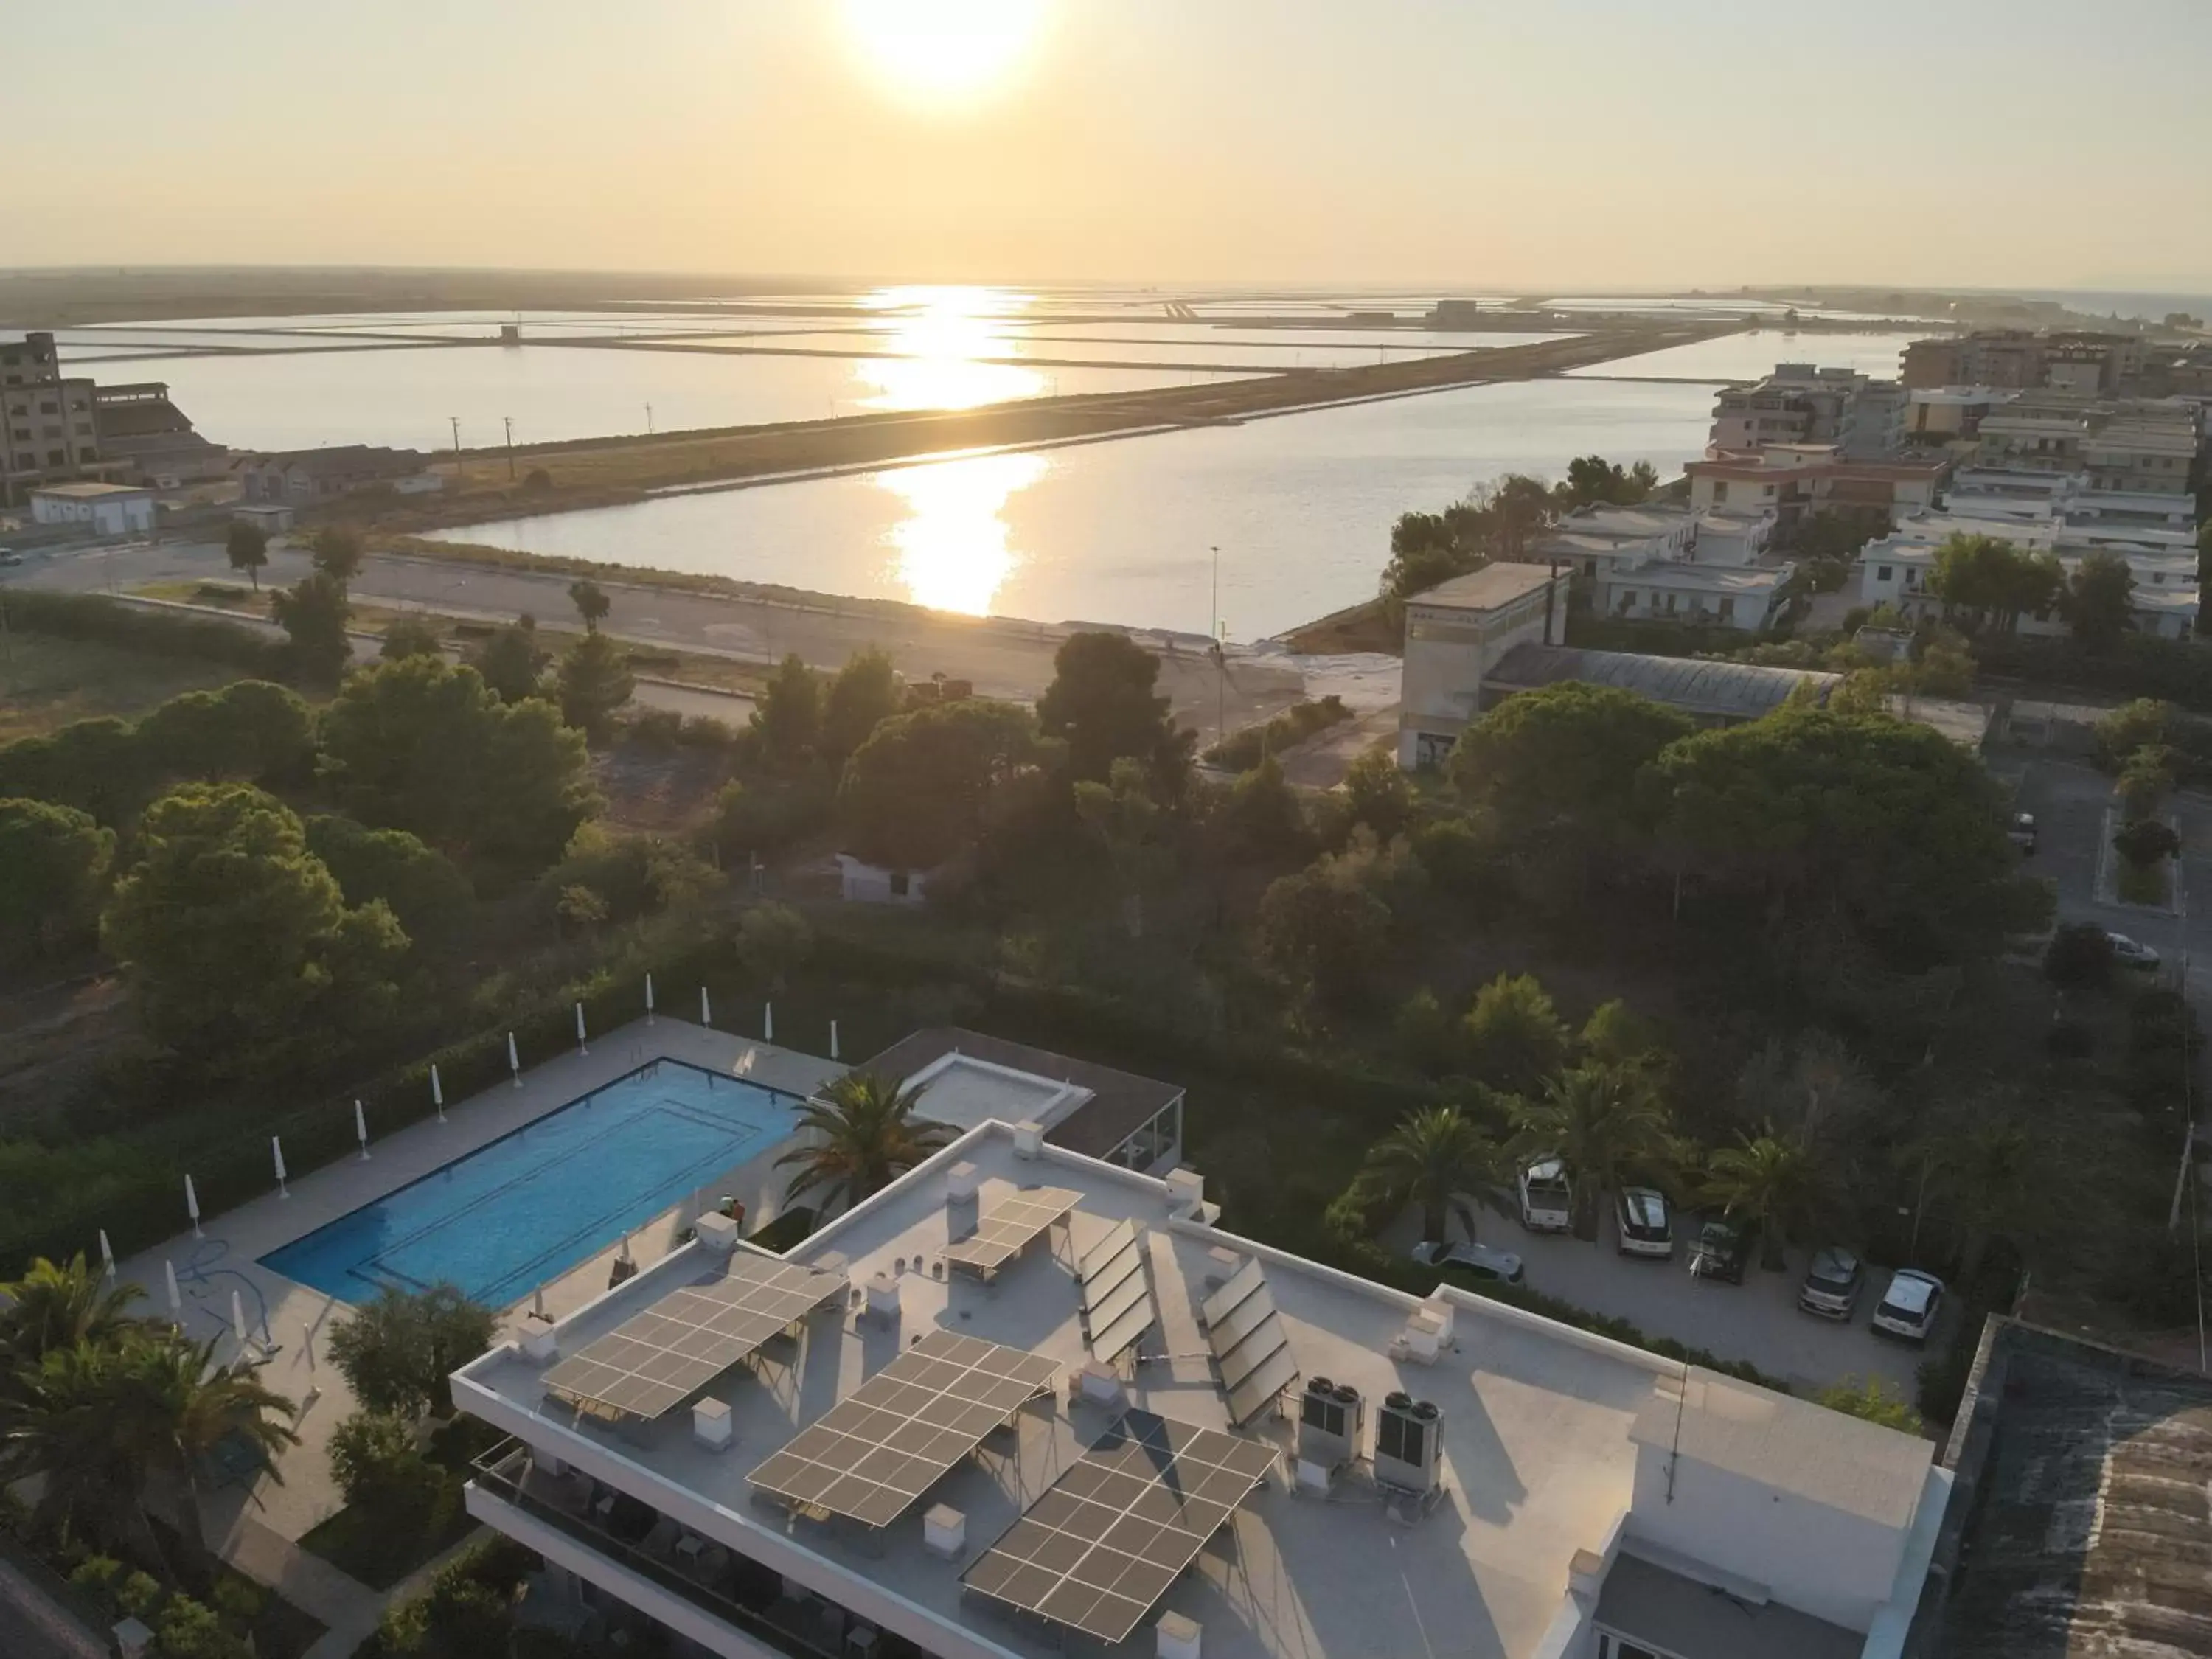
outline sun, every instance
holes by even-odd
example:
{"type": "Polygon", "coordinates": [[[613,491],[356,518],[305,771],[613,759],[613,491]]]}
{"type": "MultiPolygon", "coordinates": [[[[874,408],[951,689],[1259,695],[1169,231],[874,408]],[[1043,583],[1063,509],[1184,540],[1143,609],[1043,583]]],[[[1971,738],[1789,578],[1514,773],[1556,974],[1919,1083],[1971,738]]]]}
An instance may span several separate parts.
{"type": "Polygon", "coordinates": [[[944,104],[969,100],[1004,82],[1027,52],[1042,24],[1050,0],[843,0],[848,30],[873,65],[900,93],[921,101],[944,104]]]}

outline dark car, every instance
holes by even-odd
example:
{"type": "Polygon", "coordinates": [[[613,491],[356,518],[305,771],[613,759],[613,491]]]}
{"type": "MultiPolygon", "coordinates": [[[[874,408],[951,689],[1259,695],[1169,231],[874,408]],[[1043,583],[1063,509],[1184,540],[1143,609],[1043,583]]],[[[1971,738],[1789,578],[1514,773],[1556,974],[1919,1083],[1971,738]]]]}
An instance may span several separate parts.
{"type": "Polygon", "coordinates": [[[1796,1302],[1801,1310],[1826,1318],[1845,1321],[1851,1319],[1865,1277],[1864,1266],[1851,1250],[1832,1246],[1820,1250],[1810,1262],[1796,1302]]]}
{"type": "Polygon", "coordinates": [[[1693,1277],[1718,1279],[1731,1284],[1742,1284],[1746,1265],[1747,1239],[1745,1230],[1726,1218],[1707,1221],[1701,1228],[1689,1260],[1689,1271],[1693,1277]]]}
{"type": "Polygon", "coordinates": [[[2038,849],[2039,840],[2037,821],[2033,814],[2022,812],[2013,815],[2008,828],[2008,837],[2026,858],[2033,856],[2038,849]]]}

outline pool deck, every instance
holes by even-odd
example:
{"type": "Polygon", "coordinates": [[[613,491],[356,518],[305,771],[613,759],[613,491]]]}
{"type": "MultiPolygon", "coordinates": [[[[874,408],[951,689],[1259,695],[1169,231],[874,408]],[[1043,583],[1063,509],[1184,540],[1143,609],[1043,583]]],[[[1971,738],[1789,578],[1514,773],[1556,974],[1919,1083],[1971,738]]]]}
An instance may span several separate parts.
{"type": "MultiPolygon", "coordinates": [[[[379,1139],[372,1120],[368,1160],[350,1156],[320,1169],[294,1173],[288,1198],[268,1194],[203,1222],[201,1239],[188,1226],[166,1243],[118,1263],[118,1278],[147,1291],[146,1313],[167,1313],[164,1260],[175,1263],[183,1294],[182,1325],[196,1339],[218,1338],[217,1358],[235,1357],[229,1302],[234,1289],[243,1296],[250,1333],[258,1340],[264,1307],[269,1332],[280,1348],[261,1371],[267,1385],[303,1405],[295,1425],[302,1441],[281,1461],[282,1485],[264,1478],[251,1491],[235,1486],[211,1494],[202,1503],[208,1537],[219,1549],[248,1515],[285,1539],[295,1540],[342,1505],[326,1456],[329,1434],[356,1407],[346,1383],[324,1357],[327,1328],[346,1304],[259,1265],[258,1257],[608,1085],[654,1058],[681,1061],[804,1097],[848,1069],[846,1065],[663,1015],[650,1023],[641,1018],[590,1041],[588,1054],[571,1050],[522,1072],[520,1088],[506,1083],[447,1106],[445,1122],[431,1117],[379,1139]]],[[[547,1310],[559,1317],[604,1293],[617,1242],[543,1287],[547,1310]]],[[[631,1234],[631,1255],[643,1267],[660,1259],[712,1195],[702,1192],[631,1234]]],[[[177,1208],[185,1219],[180,1169],[177,1208]]],[[[518,1320],[527,1303],[507,1310],[518,1320]]]]}

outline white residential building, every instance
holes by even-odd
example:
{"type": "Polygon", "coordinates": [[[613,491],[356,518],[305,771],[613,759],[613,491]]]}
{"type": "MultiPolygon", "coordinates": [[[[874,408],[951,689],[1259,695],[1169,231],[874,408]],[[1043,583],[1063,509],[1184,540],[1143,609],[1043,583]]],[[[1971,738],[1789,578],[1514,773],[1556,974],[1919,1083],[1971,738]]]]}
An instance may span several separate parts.
{"type": "Polygon", "coordinates": [[[153,489],[97,482],[36,485],[28,491],[33,522],[43,526],[76,526],[101,538],[112,538],[150,532],[156,520],[156,501],[153,489]]]}
{"type": "Polygon", "coordinates": [[[989,1120],[779,1258],[752,1253],[720,1224],[557,1323],[545,1320],[453,1376],[455,1405],[512,1437],[483,1457],[465,1496],[471,1515],[544,1557],[557,1593],[628,1605],[709,1655],[1045,1659],[1076,1652],[1135,1659],[1358,1659],[1468,1652],[1515,1659],[1892,1659],[1903,1650],[1951,1494],[1931,1442],[1635,1349],[1448,1285],[1417,1297],[1225,1232],[1195,1173],[1152,1176],[1056,1146],[1033,1127],[989,1120]],[[702,1312],[754,1303],[771,1277],[790,1293],[759,1330],[728,1337],[702,1312]],[[687,1390],[654,1382],[662,1351],[705,1360],[687,1390]]]}
{"type": "MultiPolygon", "coordinates": [[[[2069,578],[2086,558],[2101,551],[2124,558],[2136,583],[2132,598],[2137,630],[2165,638],[2188,638],[2195,629],[2198,603],[2197,557],[2191,534],[2170,531],[2152,532],[2054,520],[2034,522],[2003,522],[1946,513],[1906,520],[1888,536],[1869,543],[1861,553],[1859,601],[1869,606],[1890,604],[1911,620],[1941,616],[1943,605],[1930,590],[1937,549],[1954,535],[1993,535],[2027,551],[2055,554],[2069,578]]],[[[2065,620],[2056,612],[2020,617],[2018,629],[2027,635],[2059,635],[2069,630],[2065,620]]]]}
{"type": "Polygon", "coordinates": [[[1571,514],[1531,550],[1531,561],[1556,563],[1577,574],[1596,614],[1629,618],[1722,624],[1754,632],[1768,624],[1794,565],[1756,566],[1778,522],[1774,511],[1712,509],[1700,514],[1684,507],[1647,505],[1630,507],[1592,507],[1571,514]]]}
{"type": "Polygon", "coordinates": [[[1599,615],[1626,620],[1654,620],[1729,627],[1747,632],[1758,632],[1772,622],[1795,564],[1753,567],[1678,563],[1650,565],[1613,574],[1598,583],[1593,600],[1599,615]]]}

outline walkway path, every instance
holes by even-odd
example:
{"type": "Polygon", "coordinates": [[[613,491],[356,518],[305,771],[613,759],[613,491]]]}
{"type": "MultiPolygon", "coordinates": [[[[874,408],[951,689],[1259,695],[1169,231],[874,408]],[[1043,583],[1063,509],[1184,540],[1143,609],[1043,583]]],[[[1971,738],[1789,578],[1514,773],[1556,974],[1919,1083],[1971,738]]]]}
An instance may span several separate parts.
{"type": "Polygon", "coordinates": [[[216,1544],[216,1553],[226,1563],[325,1626],[325,1633],[307,1649],[302,1659],[346,1659],[374,1631],[386,1607],[423,1593],[441,1568],[482,1534],[477,1528],[383,1592],[376,1591],[248,1515],[241,1514],[233,1522],[228,1534],[216,1544]]]}

